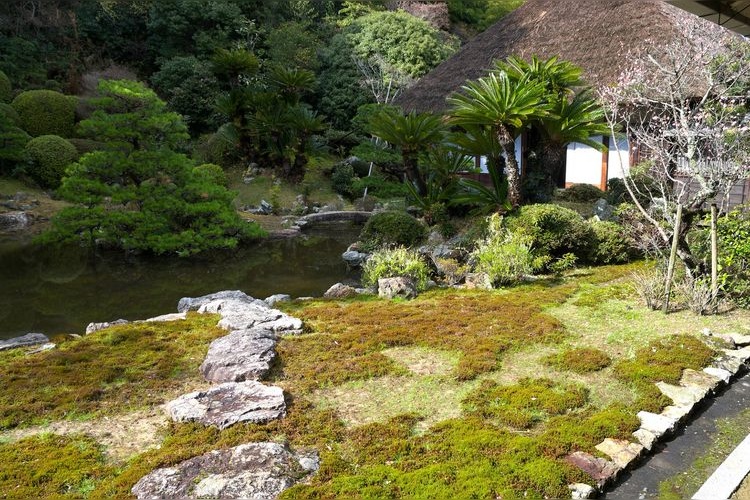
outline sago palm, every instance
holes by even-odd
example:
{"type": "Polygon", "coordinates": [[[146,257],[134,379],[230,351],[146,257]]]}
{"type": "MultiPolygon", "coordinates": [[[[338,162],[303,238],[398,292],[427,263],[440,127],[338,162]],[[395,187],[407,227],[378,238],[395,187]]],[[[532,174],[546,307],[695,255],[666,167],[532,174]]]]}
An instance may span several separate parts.
{"type": "Polygon", "coordinates": [[[490,126],[506,158],[506,172],[508,180],[508,198],[513,207],[521,204],[521,189],[519,167],[515,155],[515,137],[534,120],[549,116],[550,104],[545,98],[547,91],[544,84],[526,77],[514,81],[504,72],[497,72],[464,85],[461,91],[452,95],[448,100],[452,107],[452,123],[463,126],[490,126]]]}
{"type": "Polygon", "coordinates": [[[426,184],[418,166],[418,160],[420,152],[427,150],[431,145],[439,143],[444,136],[445,130],[441,117],[428,113],[421,113],[411,112],[405,115],[390,108],[386,108],[372,116],[369,122],[369,130],[372,135],[381,139],[400,149],[406,175],[414,185],[419,195],[423,195],[426,191],[426,184]]]}

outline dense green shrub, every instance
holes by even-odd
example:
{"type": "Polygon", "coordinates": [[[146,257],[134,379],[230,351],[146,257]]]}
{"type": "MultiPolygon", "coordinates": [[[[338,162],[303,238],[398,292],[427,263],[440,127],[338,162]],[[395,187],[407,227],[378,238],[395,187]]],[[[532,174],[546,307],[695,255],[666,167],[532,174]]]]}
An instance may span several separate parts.
{"type": "MultiPolygon", "coordinates": [[[[729,298],[738,305],[745,308],[750,308],[750,206],[745,205],[737,208],[717,220],[717,226],[718,237],[719,277],[722,288],[729,298]]],[[[691,243],[695,248],[695,252],[705,263],[706,269],[710,268],[710,233],[707,229],[699,232],[691,243]]]]}
{"type": "Polygon", "coordinates": [[[352,186],[353,192],[355,197],[362,197],[366,188],[369,196],[373,196],[381,199],[404,198],[409,195],[409,190],[403,182],[396,182],[385,179],[382,175],[375,174],[371,176],[358,178],[354,179],[352,186]]]}
{"type": "Polygon", "coordinates": [[[390,211],[376,214],[371,217],[365,225],[359,237],[368,248],[374,248],[382,246],[393,246],[397,245],[412,246],[418,243],[426,237],[426,230],[425,226],[412,216],[404,212],[390,211]]]}
{"type": "Polygon", "coordinates": [[[203,179],[221,186],[228,187],[229,181],[222,167],[218,165],[209,163],[207,163],[196,166],[193,170],[196,175],[203,179]]]}
{"type": "Polygon", "coordinates": [[[594,234],[594,242],[591,248],[589,259],[592,263],[599,264],[615,264],[624,263],[628,261],[634,251],[633,246],[624,228],[615,222],[607,221],[598,221],[590,224],[594,234]]]}
{"type": "Polygon", "coordinates": [[[594,202],[601,198],[606,198],[606,193],[594,185],[584,183],[582,184],[576,184],[566,189],[562,190],[557,193],[556,198],[564,201],[579,202],[594,202]]]}
{"type": "Polygon", "coordinates": [[[377,285],[379,278],[405,277],[412,279],[418,290],[425,290],[429,278],[430,272],[429,268],[416,251],[408,250],[402,247],[378,250],[372,254],[363,267],[362,281],[365,286],[377,285]]]}
{"type": "Polygon", "coordinates": [[[32,136],[51,135],[56,135],[67,138],[73,136],[75,121],[75,112],[77,104],[77,98],[73,96],[66,96],[58,92],[49,90],[31,90],[20,93],[11,104],[18,114],[20,119],[20,126],[32,136]]]}
{"type": "Polygon", "coordinates": [[[4,115],[12,122],[14,126],[18,126],[20,122],[20,118],[18,114],[14,108],[10,104],[4,103],[0,103],[0,114],[4,115]]]}
{"type": "Polygon", "coordinates": [[[49,241],[84,241],[91,245],[104,244],[130,251],[146,251],[158,254],[190,255],[209,250],[235,248],[242,239],[261,236],[262,231],[257,225],[243,221],[232,207],[233,194],[210,178],[196,173],[192,160],[174,150],[188,138],[187,130],[179,114],[166,111],[166,105],[154,92],[137,82],[103,80],[98,87],[103,98],[98,101],[99,108],[80,127],[81,132],[105,143],[105,149],[84,155],[79,162],[71,165],[58,194],[75,205],[63,209],[53,219],[53,227],[42,239],[49,241]]]}
{"type": "Polygon", "coordinates": [[[587,260],[595,240],[593,229],[579,214],[572,210],[552,204],[536,204],[522,207],[517,214],[507,219],[507,227],[513,232],[517,232],[530,238],[531,248],[541,255],[546,255],[558,259],[569,253],[573,254],[581,261],[587,260]]]}
{"type": "Polygon", "coordinates": [[[7,76],[3,71],[0,71],[0,103],[7,103],[11,101],[12,97],[12,85],[9,78],[7,76]]]}
{"type": "Polygon", "coordinates": [[[28,175],[42,187],[47,188],[58,188],[67,167],[78,158],[78,152],[73,144],[61,137],[54,135],[43,135],[32,139],[26,144],[25,153],[27,165],[25,171],[28,175]]]}
{"type": "Polygon", "coordinates": [[[520,233],[513,233],[504,228],[502,218],[496,214],[488,218],[489,224],[486,238],[480,240],[472,254],[472,259],[476,262],[475,271],[487,273],[494,285],[505,285],[515,283],[525,275],[532,274],[545,262],[535,257],[531,247],[531,237],[520,233]]]}
{"type": "Polygon", "coordinates": [[[186,57],[176,57],[168,60],[162,64],[160,70],[151,77],[151,82],[155,90],[164,97],[170,108],[182,115],[191,132],[196,133],[215,129],[218,122],[215,111],[216,98],[219,93],[219,82],[213,73],[211,64],[205,61],[201,61],[191,56],[186,57]]]}
{"type": "Polygon", "coordinates": [[[27,143],[30,139],[29,135],[18,127],[7,114],[0,112],[0,144],[3,144],[0,148],[0,174],[10,174],[24,158],[24,150],[27,143]]]}
{"type": "Polygon", "coordinates": [[[349,162],[342,162],[334,168],[331,178],[332,189],[338,193],[345,197],[352,198],[354,193],[353,188],[353,184],[355,177],[354,167],[349,162]]]}
{"type": "Polygon", "coordinates": [[[105,148],[105,144],[96,140],[92,139],[76,138],[72,138],[67,140],[75,147],[78,152],[79,156],[92,152],[104,149],[105,148]]]}
{"type": "MultiPolygon", "coordinates": [[[[657,192],[657,187],[652,179],[647,175],[637,172],[635,172],[630,178],[636,199],[642,204],[646,206],[650,204],[653,194],[657,192]]],[[[622,203],[633,203],[632,198],[627,190],[626,185],[624,180],[620,178],[613,178],[608,180],[606,198],[611,205],[618,205],[622,203]]]]}

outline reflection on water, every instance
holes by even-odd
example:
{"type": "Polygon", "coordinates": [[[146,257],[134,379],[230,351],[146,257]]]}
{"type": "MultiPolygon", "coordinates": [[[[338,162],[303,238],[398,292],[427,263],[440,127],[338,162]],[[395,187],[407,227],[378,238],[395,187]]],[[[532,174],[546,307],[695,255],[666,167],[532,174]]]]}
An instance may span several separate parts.
{"type": "Polygon", "coordinates": [[[52,250],[14,241],[0,241],[0,338],[8,338],[30,332],[55,333],[81,333],[89,322],[107,321],[119,318],[140,319],[175,311],[178,299],[185,296],[196,296],[227,289],[238,289],[260,299],[276,293],[287,293],[293,296],[320,295],[335,282],[353,278],[340,257],[347,245],[356,239],[360,228],[352,225],[331,224],[307,232],[305,237],[288,240],[266,241],[244,247],[234,252],[223,252],[195,259],[140,257],[126,259],[122,253],[102,253],[92,262],[86,250],[76,247],[52,250]]]}

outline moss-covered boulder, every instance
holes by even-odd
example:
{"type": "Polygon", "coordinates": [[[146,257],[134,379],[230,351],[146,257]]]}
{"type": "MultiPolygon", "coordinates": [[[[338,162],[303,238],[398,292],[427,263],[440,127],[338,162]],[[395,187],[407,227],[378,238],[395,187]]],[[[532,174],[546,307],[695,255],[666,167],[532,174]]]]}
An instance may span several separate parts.
{"type": "Polygon", "coordinates": [[[68,165],[74,162],[79,156],[75,146],[65,139],[55,135],[43,135],[32,139],[26,144],[25,153],[27,164],[26,173],[42,187],[47,188],[57,188],[60,184],[62,178],[68,165]]]}
{"type": "Polygon", "coordinates": [[[52,90],[29,90],[21,93],[12,101],[11,105],[19,115],[20,121],[19,125],[32,136],[36,137],[44,135],[55,135],[63,137],[73,137],[75,122],[75,112],[78,99],[73,96],[68,96],[52,90]]]}

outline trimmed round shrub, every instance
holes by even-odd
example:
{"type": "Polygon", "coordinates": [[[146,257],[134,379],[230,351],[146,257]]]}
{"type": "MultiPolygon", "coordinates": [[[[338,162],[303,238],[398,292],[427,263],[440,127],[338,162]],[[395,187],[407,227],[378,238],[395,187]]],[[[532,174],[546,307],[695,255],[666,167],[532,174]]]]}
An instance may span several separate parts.
{"type": "Polygon", "coordinates": [[[565,201],[585,203],[588,202],[595,202],[599,199],[602,198],[606,199],[606,193],[594,185],[583,183],[585,184],[576,184],[566,189],[559,191],[556,197],[561,200],[565,201]]]}
{"type": "Polygon", "coordinates": [[[32,139],[26,144],[25,153],[28,165],[26,173],[40,185],[45,188],[54,188],[58,187],[68,165],[74,162],[78,157],[78,152],[73,144],[61,137],[53,135],[44,135],[32,139]]]}
{"type": "Polygon", "coordinates": [[[229,183],[228,179],[222,167],[218,165],[209,163],[206,163],[201,165],[194,167],[193,172],[200,177],[208,180],[213,183],[226,187],[228,187],[229,183]]]}
{"type": "Polygon", "coordinates": [[[384,246],[412,246],[418,243],[424,239],[426,235],[426,227],[416,219],[405,212],[389,211],[379,213],[372,216],[365,225],[360,235],[360,238],[367,248],[374,248],[384,246]]]}
{"type": "Polygon", "coordinates": [[[10,80],[4,72],[0,70],[0,103],[7,103],[11,101],[12,97],[12,85],[10,80]]]}
{"type": "Polygon", "coordinates": [[[417,289],[421,291],[425,289],[429,280],[430,272],[428,265],[424,262],[416,251],[408,250],[401,247],[390,249],[385,249],[374,252],[366,262],[363,267],[362,281],[365,286],[377,285],[379,279],[383,278],[404,277],[410,278],[414,283],[417,289]]]}
{"type": "Polygon", "coordinates": [[[18,114],[14,108],[10,104],[4,103],[0,103],[0,112],[8,118],[13,124],[17,126],[20,122],[20,118],[18,114]]]}
{"type": "Polygon", "coordinates": [[[580,261],[588,259],[595,240],[593,229],[580,215],[573,210],[552,204],[536,204],[522,207],[517,214],[507,219],[507,225],[511,232],[517,232],[530,238],[531,248],[538,253],[557,259],[561,258],[570,253],[576,256],[580,261]]]}
{"type": "Polygon", "coordinates": [[[630,240],[625,236],[626,232],[624,228],[617,223],[605,221],[591,223],[591,227],[594,235],[594,243],[591,248],[589,259],[592,263],[599,264],[614,264],[627,262],[630,258],[634,250],[630,240]]]}
{"type": "Polygon", "coordinates": [[[75,112],[78,100],[73,96],[67,96],[59,92],[48,90],[30,90],[20,94],[13,100],[11,104],[20,117],[20,126],[33,137],[48,135],[56,135],[62,137],[73,137],[75,121],[75,112]]]}

